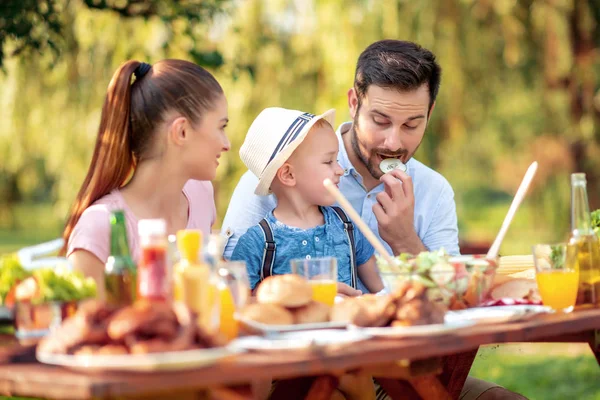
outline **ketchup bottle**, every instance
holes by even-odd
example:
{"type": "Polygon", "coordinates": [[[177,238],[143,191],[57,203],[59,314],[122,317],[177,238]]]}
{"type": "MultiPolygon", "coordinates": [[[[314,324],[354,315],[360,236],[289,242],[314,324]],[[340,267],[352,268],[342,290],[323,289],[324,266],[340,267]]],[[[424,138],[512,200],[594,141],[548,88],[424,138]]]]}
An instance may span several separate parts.
{"type": "Polygon", "coordinates": [[[138,221],[138,229],[140,240],[141,255],[138,265],[137,288],[137,298],[155,301],[165,301],[170,300],[170,280],[168,274],[168,242],[166,232],[166,222],[162,219],[147,219],[138,221]]]}

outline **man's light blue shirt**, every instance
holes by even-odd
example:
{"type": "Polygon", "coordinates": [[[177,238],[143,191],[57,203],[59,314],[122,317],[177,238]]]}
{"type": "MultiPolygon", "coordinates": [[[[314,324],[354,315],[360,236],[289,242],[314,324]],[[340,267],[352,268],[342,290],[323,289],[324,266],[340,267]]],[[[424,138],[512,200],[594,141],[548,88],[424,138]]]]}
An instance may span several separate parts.
{"type": "MultiPolygon", "coordinates": [[[[414,228],[426,248],[431,251],[443,248],[452,255],[459,255],[457,216],[453,190],[447,180],[440,174],[413,158],[407,162],[407,173],[412,178],[415,198],[414,219],[414,228]]],[[[228,238],[224,253],[225,259],[230,259],[239,237],[251,227],[257,224],[277,205],[275,195],[263,196],[254,195],[254,191],[259,179],[248,170],[240,180],[233,193],[222,227],[223,234],[228,238]]],[[[351,122],[346,122],[339,127],[336,133],[340,144],[338,157],[338,161],[345,173],[341,178],[339,188],[374,233],[380,238],[377,221],[372,208],[377,201],[375,196],[384,190],[383,182],[368,192],[362,184],[362,178],[351,164],[341,137],[351,128],[351,122]]],[[[392,251],[389,245],[382,240],[388,251],[392,251]]]]}

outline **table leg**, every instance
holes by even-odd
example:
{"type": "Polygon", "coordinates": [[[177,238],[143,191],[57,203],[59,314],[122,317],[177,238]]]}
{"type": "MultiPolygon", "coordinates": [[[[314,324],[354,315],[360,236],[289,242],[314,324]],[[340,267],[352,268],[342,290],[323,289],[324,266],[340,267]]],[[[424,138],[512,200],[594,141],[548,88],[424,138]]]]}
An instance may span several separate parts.
{"type": "Polygon", "coordinates": [[[469,373],[478,351],[478,348],[471,351],[466,352],[444,357],[443,362],[443,371],[439,378],[442,384],[446,387],[447,391],[453,399],[458,399],[465,383],[469,373]]]}
{"type": "Polygon", "coordinates": [[[410,380],[411,384],[415,390],[423,400],[451,400],[452,398],[442,383],[438,379],[436,376],[424,376],[422,377],[418,377],[410,380]]]}
{"type": "Polygon", "coordinates": [[[336,377],[328,375],[318,377],[313,383],[305,399],[314,400],[330,400],[335,390],[339,383],[339,379],[336,377]]]}

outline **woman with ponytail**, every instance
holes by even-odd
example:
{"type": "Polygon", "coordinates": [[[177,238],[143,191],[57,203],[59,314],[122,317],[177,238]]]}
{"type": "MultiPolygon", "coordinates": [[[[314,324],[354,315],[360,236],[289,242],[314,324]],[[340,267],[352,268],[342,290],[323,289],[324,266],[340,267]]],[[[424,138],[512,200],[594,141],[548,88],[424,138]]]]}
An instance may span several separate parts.
{"type": "Polygon", "coordinates": [[[110,251],[110,211],[117,209],[124,209],[130,250],[134,261],[138,262],[139,252],[137,223],[138,219],[161,218],[166,220],[169,234],[181,229],[199,229],[208,235],[216,216],[212,185],[209,181],[214,178],[221,153],[229,150],[230,144],[225,134],[228,119],[226,98],[220,85],[209,72],[190,62],[179,60],[164,60],[152,65],[131,60],[122,64],[111,79],[103,107],[95,148],[87,174],[73,205],[63,235],[66,244],[62,250],[77,269],[96,279],[99,285],[99,296],[103,295],[103,270],[110,251]]]}

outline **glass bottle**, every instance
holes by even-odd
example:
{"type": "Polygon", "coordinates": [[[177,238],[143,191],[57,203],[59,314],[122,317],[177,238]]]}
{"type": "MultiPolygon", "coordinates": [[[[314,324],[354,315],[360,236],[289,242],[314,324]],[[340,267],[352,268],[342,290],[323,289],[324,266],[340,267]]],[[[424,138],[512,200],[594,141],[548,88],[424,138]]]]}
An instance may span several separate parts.
{"type": "Polygon", "coordinates": [[[170,300],[170,285],[168,261],[168,245],[166,231],[166,222],[162,219],[144,219],[139,221],[138,225],[138,229],[140,240],[140,259],[138,267],[137,294],[139,298],[154,301],[165,301],[170,300]]]}
{"type": "Polygon", "coordinates": [[[595,234],[592,228],[587,194],[586,181],[586,177],[584,173],[575,173],[571,175],[571,191],[572,197],[571,210],[572,230],[569,242],[569,252],[573,252],[576,257],[577,266],[579,271],[579,285],[576,306],[600,306],[600,243],[599,239],[595,234]]]}
{"type": "Polygon", "coordinates": [[[106,298],[106,302],[111,305],[122,306],[133,303],[136,297],[137,269],[130,254],[127,235],[124,212],[120,210],[111,211],[110,220],[110,255],[105,263],[104,274],[104,278],[106,298]]]}

